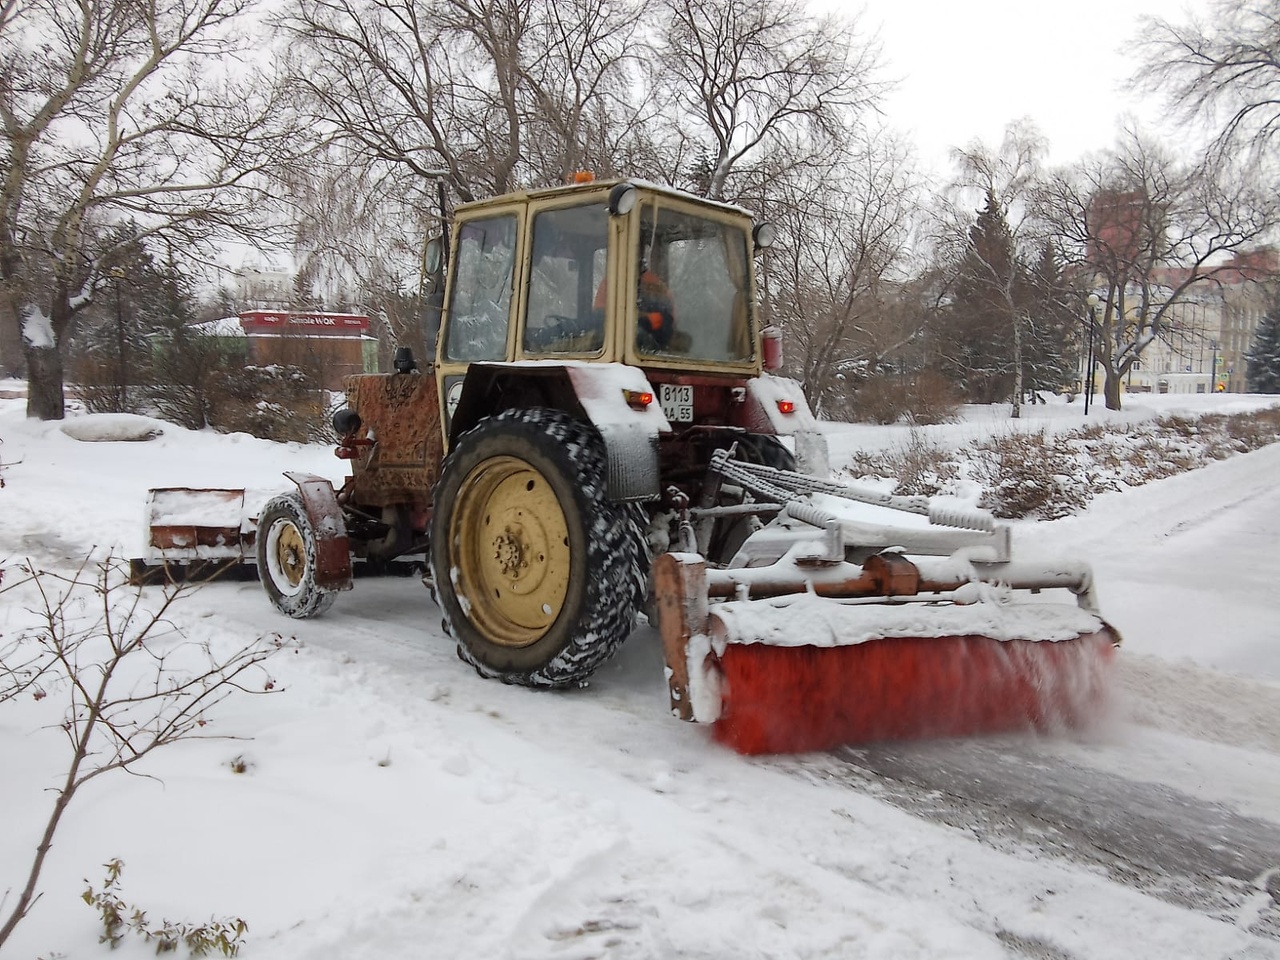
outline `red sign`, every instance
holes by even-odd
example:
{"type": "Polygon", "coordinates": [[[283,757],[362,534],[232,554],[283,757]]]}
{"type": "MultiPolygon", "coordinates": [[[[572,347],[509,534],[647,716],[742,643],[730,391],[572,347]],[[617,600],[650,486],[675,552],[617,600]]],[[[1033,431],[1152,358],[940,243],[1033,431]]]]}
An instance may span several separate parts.
{"type": "Polygon", "coordinates": [[[240,313],[239,318],[245,333],[273,333],[279,335],[360,336],[369,330],[369,317],[364,315],[324,313],[303,313],[280,311],[253,310],[240,313]]]}

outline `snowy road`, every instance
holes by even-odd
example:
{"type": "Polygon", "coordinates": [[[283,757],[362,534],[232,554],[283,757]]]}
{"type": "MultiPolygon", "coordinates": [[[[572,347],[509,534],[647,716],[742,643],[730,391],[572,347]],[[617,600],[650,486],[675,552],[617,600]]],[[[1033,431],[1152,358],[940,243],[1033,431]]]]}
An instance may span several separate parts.
{"type": "Polygon", "coordinates": [[[798,772],[848,784],[911,813],[966,832],[994,848],[1097,866],[1116,881],[1244,926],[1259,935],[1280,941],[1280,687],[1276,670],[1280,625],[1276,620],[1280,541],[1280,448],[1273,447],[1167,481],[1140,494],[1103,496],[1085,516],[1020,528],[1020,535],[1041,553],[1093,557],[1105,612],[1125,637],[1119,669],[1122,714],[1090,742],[1005,738],[849,748],[799,764],[798,772]],[[1250,756],[1247,778],[1219,780],[1221,755],[1252,744],[1268,751],[1250,756]],[[1173,654],[1173,664],[1152,656],[1173,654]],[[1173,732],[1194,738],[1174,742],[1173,732]]]}

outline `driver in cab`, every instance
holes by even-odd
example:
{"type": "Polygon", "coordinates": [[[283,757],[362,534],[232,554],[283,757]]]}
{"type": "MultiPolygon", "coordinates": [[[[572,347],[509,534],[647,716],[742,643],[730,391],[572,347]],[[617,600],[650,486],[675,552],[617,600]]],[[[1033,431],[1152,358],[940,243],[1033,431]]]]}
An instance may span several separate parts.
{"type": "MultiPolygon", "coordinates": [[[[670,290],[659,271],[659,265],[651,262],[650,258],[642,253],[639,265],[639,278],[637,288],[638,320],[638,332],[637,345],[644,350],[665,350],[670,346],[674,332],[674,307],[670,290]]],[[[604,309],[607,295],[607,278],[599,285],[594,300],[594,308],[599,311],[604,309]]],[[[662,248],[654,248],[655,253],[662,248]]]]}

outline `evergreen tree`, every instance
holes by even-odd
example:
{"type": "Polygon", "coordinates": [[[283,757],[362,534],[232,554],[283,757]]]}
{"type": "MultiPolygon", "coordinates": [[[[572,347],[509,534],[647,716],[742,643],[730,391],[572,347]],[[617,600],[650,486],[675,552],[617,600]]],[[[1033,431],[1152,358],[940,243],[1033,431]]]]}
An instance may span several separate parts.
{"type": "Polygon", "coordinates": [[[147,384],[152,377],[153,335],[177,330],[192,318],[190,283],[174,262],[158,263],[144,242],[136,224],[127,221],[106,232],[99,242],[100,274],[106,279],[94,303],[79,314],[66,350],[71,376],[77,381],[80,396],[90,410],[97,412],[137,412],[146,406],[145,392],[132,389],[147,384]]]}
{"type": "Polygon", "coordinates": [[[1276,302],[1258,324],[1251,348],[1247,355],[1247,377],[1248,389],[1252,392],[1270,394],[1280,393],[1280,302],[1276,302]]]}
{"type": "Polygon", "coordinates": [[[946,309],[941,312],[934,340],[940,372],[961,388],[967,400],[978,403],[999,402],[1010,398],[1014,376],[1014,320],[1027,278],[1025,269],[1019,261],[1001,204],[993,193],[988,190],[986,202],[969,231],[968,242],[957,270],[954,292],[946,309]]]}
{"type": "Polygon", "coordinates": [[[1075,306],[1076,296],[1065,280],[1059,258],[1051,245],[1045,245],[1030,275],[1030,284],[1023,289],[1026,323],[1023,344],[1024,386],[1028,392],[1056,392],[1074,379],[1081,340],[1081,319],[1075,306]]]}

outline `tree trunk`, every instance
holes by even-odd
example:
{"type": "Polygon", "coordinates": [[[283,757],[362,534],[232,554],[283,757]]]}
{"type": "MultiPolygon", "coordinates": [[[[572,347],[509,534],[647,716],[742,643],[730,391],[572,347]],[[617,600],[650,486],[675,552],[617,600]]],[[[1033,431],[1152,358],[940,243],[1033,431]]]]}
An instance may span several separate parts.
{"type": "Polygon", "coordinates": [[[62,420],[65,415],[65,403],[62,358],[58,347],[34,347],[26,343],[24,351],[28,373],[28,392],[27,417],[45,420],[62,420]]]}
{"type": "Polygon", "coordinates": [[[1014,387],[1011,417],[1018,420],[1021,415],[1021,405],[1023,394],[1023,374],[1021,324],[1019,317],[1015,314],[1013,319],[1014,373],[1014,387]]]}
{"type": "Polygon", "coordinates": [[[1122,375],[1109,369],[1106,372],[1104,388],[1105,396],[1105,403],[1108,410],[1121,410],[1121,397],[1122,375]]]}

